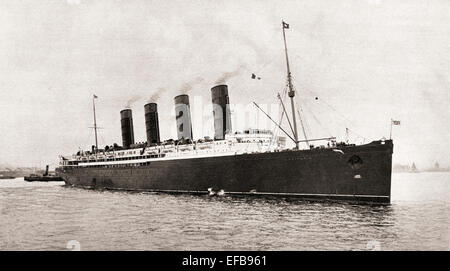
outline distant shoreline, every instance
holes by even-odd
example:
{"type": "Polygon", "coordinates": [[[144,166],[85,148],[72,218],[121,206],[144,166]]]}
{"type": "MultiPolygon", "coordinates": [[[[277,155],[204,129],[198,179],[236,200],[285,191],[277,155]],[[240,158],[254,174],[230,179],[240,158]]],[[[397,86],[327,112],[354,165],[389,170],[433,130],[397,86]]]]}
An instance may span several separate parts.
{"type": "Polygon", "coordinates": [[[394,171],[393,169],[392,173],[449,173],[450,171],[450,170],[425,170],[409,171],[394,171]]]}

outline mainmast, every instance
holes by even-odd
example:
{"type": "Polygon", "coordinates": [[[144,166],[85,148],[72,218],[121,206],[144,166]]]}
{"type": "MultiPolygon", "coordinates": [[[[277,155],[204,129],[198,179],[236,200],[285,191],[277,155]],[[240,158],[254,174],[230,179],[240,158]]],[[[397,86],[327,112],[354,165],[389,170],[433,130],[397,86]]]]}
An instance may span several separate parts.
{"type": "Polygon", "coordinates": [[[95,140],[95,147],[96,147],[95,151],[96,153],[98,149],[98,145],[97,130],[96,117],[95,108],[95,99],[98,98],[94,93],[93,97],[92,102],[93,100],[93,107],[94,123],[95,140]]]}
{"type": "Polygon", "coordinates": [[[286,42],[285,29],[289,29],[289,24],[288,24],[283,21],[282,20],[283,39],[284,37],[285,52],[287,68],[287,74],[289,91],[288,94],[291,100],[291,106],[293,122],[294,136],[296,147],[294,148],[299,149],[299,145],[297,127],[295,112],[294,98],[295,94],[292,83],[292,79],[290,69],[288,57],[287,44],[286,42]]]}

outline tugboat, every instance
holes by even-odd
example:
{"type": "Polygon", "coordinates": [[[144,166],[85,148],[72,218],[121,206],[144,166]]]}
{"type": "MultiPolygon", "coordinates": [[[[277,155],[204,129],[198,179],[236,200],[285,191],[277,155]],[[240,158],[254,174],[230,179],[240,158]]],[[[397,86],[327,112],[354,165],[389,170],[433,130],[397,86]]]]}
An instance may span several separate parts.
{"type": "Polygon", "coordinates": [[[46,169],[44,174],[42,175],[35,174],[31,174],[28,176],[24,177],[24,180],[30,182],[42,182],[59,181],[63,181],[63,179],[55,174],[50,174],[49,171],[49,165],[46,165],[46,169]]]}
{"type": "Polygon", "coordinates": [[[0,179],[15,179],[15,177],[13,176],[11,176],[0,174],[0,179]]]}

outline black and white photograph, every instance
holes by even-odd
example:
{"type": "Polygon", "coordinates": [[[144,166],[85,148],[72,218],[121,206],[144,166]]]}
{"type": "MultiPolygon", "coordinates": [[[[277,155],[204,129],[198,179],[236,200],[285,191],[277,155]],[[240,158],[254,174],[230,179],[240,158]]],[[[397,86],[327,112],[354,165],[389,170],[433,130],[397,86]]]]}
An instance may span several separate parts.
{"type": "Polygon", "coordinates": [[[450,251],[450,116],[449,103],[450,81],[450,0],[188,0],[0,0],[0,251],[182,251],[188,256],[174,259],[178,266],[192,270],[243,267],[268,268],[271,260],[266,251],[450,251]],[[189,252],[231,252],[226,256],[213,258],[191,255],[189,252]]]}

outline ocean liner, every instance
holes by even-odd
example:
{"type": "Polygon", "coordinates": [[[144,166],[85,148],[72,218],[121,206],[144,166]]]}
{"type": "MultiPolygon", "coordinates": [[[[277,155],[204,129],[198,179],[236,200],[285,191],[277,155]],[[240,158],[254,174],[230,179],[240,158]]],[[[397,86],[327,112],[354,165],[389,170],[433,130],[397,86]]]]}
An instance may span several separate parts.
{"type": "Polygon", "coordinates": [[[71,156],[60,156],[60,164],[56,171],[67,185],[98,189],[112,189],[174,193],[184,193],[218,195],[238,195],[296,197],[307,199],[359,201],[386,203],[390,202],[393,141],[383,139],[360,145],[338,142],[335,137],[327,138],[299,140],[294,102],[295,91],[291,78],[285,32],[290,26],[282,21],[282,27],[287,70],[287,93],[290,99],[291,109],[291,119],[288,114],[281,98],[279,98],[293,134],[287,132],[255,103],[258,108],[292,141],[295,147],[289,149],[285,143],[286,137],[277,136],[272,130],[250,129],[239,132],[232,132],[231,117],[227,85],[218,85],[211,88],[214,120],[214,138],[193,139],[189,95],[179,95],[174,98],[176,115],[177,139],[161,141],[158,118],[158,107],[156,103],[149,103],[144,106],[147,142],[138,144],[134,143],[133,121],[131,109],[121,110],[122,147],[115,144],[99,150],[97,139],[97,126],[95,118],[95,94],[93,100],[95,143],[90,151],[81,151],[71,156]],[[327,144],[315,147],[310,143],[319,140],[328,141],[327,144]],[[299,148],[300,142],[305,142],[309,148],[299,148]]]}

